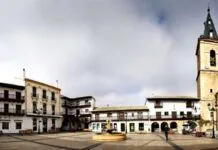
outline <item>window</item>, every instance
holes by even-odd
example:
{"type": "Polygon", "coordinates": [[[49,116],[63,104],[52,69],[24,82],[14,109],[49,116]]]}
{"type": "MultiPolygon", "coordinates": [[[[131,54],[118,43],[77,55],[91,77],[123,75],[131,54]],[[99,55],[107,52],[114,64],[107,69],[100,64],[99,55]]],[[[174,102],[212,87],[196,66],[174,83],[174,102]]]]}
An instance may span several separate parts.
{"type": "Polygon", "coordinates": [[[47,98],[46,94],[46,90],[43,90],[43,96],[42,96],[45,100],[47,98]]]}
{"type": "Polygon", "coordinates": [[[76,106],[79,106],[79,101],[77,101],[76,104],[76,106]]]}
{"type": "Polygon", "coordinates": [[[95,114],[95,120],[99,120],[99,114],[95,114]]]}
{"type": "Polygon", "coordinates": [[[2,122],[2,129],[4,130],[8,130],[9,128],[9,122],[2,122]]]}
{"type": "Polygon", "coordinates": [[[164,115],[167,116],[169,115],[169,112],[164,112],[164,115]]]}
{"type": "Polygon", "coordinates": [[[134,117],[134,113],[132,113],[131,116],[134,117]]]}
{"type": "Polygon", "coordinates": [[[21,114],[21,105],[16,105],[16,112],[17,114],[21,114]]]}
{"type": "Polygon", "coordinates": [[[144,123],[139,123],[139,131],[143,131],[144,129],[144,123]]]}
{"type": "Polygon", "coordinates": [[[192,108],[192,102],[191,101],[187,101],[186,104],[186,108],[192,108]]]}
{"type": "Polygon", "coordinates": [[[55,105],[52,105],[52,115],[55,115],[55,105]]]}
{"type": "Polygon", "coordinates": [[[37,93],[36,95],[37,92],[36,87],[32,87],[32,96],[35,97],[36,97],[37,93]]]}
{"type": "Polygon", "coordinates": [[[85,100],[85,103],[88,103],[88,100],[85,100]]]}
{"type": "Polygon", "coordinates": [[[21,92],[16,92],[16,99],[20,100],[21,98],[21,92]]]}
{"type": "Polygon", "coordinates": [[[213,89],[210,89],[210,93],[213,93],[213,89]]]}
{"type": "Polygon", "coordinates": [[[182,111],[180,111],[180,116],[184,116],[184,112],[182,111]]]}
{"type": "Polygon", "coordinates": [[[160,100],[156,100],[155,102],[155,106],[153,107],[158,108],[162,108],[162,104],[160,100]]]}
{"type": "Polygon", "coordinates": [[[55,92],[52,92],[52,95],[51,100],[55,100],[55,92]]]}
{"type": "Polygon", "coordinates": [[[213,36],[213,31],[212,32],[211,30],[209,35],[211,39],[213,36]]]}
{"type": "Polygon", "coordinates": [[[85,109],[85,112],[88,113],[89,111],[89,109],[85,109]]]}
{"type": "Polygon", "coordinates": [[[77,116],[80,115],[80,110],[78,109],[77,108],[76,113],[77,116]]]}
{"type": "Polygon", "coordinates": [[[111,117],[112,115],[112,113],[107,113],[107,117],[111,117]]]}
{"type": "Polygon", "coordinates": [[[43,107],[43,114],[46,114],[47,112],[47,106],[44,102],[43,107]]]}
{"type": "Polygon", "coordinates": [[[37,106],[36,102],[33,102],[33,113],[36,113],[37,111],[37,106]]]}
{"type": "Polygon", "coordinates": [[[16,122],[16,129],[22,129],[22,123],[20,122],[16,122]]]}
{"type": "Polygon", "coordinates": [[[212,66],[216,66],[216,54],[214,50],[211,50],[210,53],[210,65],[212,66]]]}
{"type": "Polygon", "coordinates": [[[55,129],[55,119],[52,119],[52,129],[55,129]]]}
{"type": "Polygon", "coordinates": [[[93,122],[92,129],[95,130],[96,126],[95,122],[94,124],[93,122]]]}
{"type": "Polygon", "coordinates": [[[190,118],[192,117],[192,112],[190,111],[187,112],[187,117],[190,118]]]}
{"type": "Polygon", "coordinates": [[[9,113],[9,104],[4,104],[4,113],[9,113]]]}

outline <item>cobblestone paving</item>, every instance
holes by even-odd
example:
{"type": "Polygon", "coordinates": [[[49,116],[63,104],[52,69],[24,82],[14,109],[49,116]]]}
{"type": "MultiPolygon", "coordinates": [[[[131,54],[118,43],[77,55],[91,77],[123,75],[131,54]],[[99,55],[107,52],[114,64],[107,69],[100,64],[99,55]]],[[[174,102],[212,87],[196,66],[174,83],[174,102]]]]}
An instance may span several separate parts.
{"type": "Polygon", "coordinates": [[[93,133],[83,132],[77,132],[75,133],[67,133],[51,134],[29,135],[22,136],[16,135],[4,136],[0,136],[0,150],[18,150],[16,149],[25,150],[32,150],[36,149],[43,150],[62,150],[60,149],[75,150],[123,150],[125,149],[130,150],[142,149],[151,150],[159,149],[166,150],[175,150],[173,149],[180,150],[194,150],[194,149],[198,150],[202,149],[203,150],[213,150],[218,149],[218,139],[202,138],[197,138],[193,136],[189,135],[183,135],[177,134],[169,136],[169,141],[166,141],[163,134],[128,134],[127,137],[128,137],[126,141],[118,142],[97,142],[92,140],[93,133]]]}

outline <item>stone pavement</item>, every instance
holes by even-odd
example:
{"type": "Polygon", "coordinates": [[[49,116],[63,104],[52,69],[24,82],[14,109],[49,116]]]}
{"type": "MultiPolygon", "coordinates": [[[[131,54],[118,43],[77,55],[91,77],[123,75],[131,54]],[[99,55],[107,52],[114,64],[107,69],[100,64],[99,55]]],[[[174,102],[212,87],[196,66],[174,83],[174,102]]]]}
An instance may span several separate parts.
{"type": "Polygon", "coordinates": [[[67,133],[51,134],[29,135],[22,136],[16,135],[4,136],[0,136],[0,150],[17,150],[15,149],[27,150],[31,149],[32,150],[36,149],[45,150],[58,150],[62,149],[73,150],[103,150],[101,149],[108,150],[118,150],[123,149],[132,150],[141,149],[156,150],[154,149],[171,150],[175,149],[178,150],[184,150],[182,149],[192,150],[196,149],[197,150],[207,150],[218,149],[218,139],[203,138],[203,137],[199,138],[189,135],[183,135],[177,134],[169,136],[169,141],[166,141],[163,134],[128,134],[127,137],[128,137],[126,141],[118,142],[97,142],[92,140],[93,133],[83,132],[77,132],[75,133],[67,133]]]}

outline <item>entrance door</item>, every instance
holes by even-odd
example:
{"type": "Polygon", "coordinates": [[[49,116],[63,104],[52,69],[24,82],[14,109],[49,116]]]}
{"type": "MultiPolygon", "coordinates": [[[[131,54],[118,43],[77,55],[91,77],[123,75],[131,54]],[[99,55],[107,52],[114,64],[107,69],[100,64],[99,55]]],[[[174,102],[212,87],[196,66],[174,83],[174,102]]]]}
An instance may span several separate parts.
{"type": "Polygon", "coordinates": [[[43,132],[47,132],[47,119],[45,118],[43,118],[43,132]]]}
{"type": "Polygon", "coordinates": [[[121,123],[121,132],[125,132],[125,123],[121,123]]]}
{"type": "Polygon", "coordinates": [[[135,130],[135,124],[134,123],[130,123],[130,132],[134,132],[135,130]]]}

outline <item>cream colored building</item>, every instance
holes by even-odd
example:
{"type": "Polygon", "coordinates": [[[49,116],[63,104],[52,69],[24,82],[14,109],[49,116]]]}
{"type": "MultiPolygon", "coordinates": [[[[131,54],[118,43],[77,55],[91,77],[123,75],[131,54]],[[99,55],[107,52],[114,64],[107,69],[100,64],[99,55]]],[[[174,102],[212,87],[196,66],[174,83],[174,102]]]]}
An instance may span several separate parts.
{"type": "Polygon", "coordinates": [[[61,127],[62,119],[61,112],[60,95],[60,91],[62,90],[56,87],[37,81],[31,79],[25,78],[25,108],[27,117],[31,118],[29,122],[31,129],[35,132],[47,132],[50,130],[58,129],[61,127]]]}
{"type": "Polygon", "coordinates": [[[200,100],[200,103],[201,111],[200,111],[202,119],[209,122],[211,122],[206,125],[206,124],[203,125],[202,130],[204,131],[212,128],[212,117],[211,113],[208,108],[208,104],[209,104],[214,107],[216,106],[215,95],[216,92],[218,92],[218,64],[216,59],[218,52],[218,38],[214,24],[210,14],[210,9],[208,9],[207,19],[206,20],[204,24],[205,28],[204,29],[204,33],[198,39],[196,52],[197,60],[197,75],[196,79],[197,83],[197,95],[200,100]]]}

